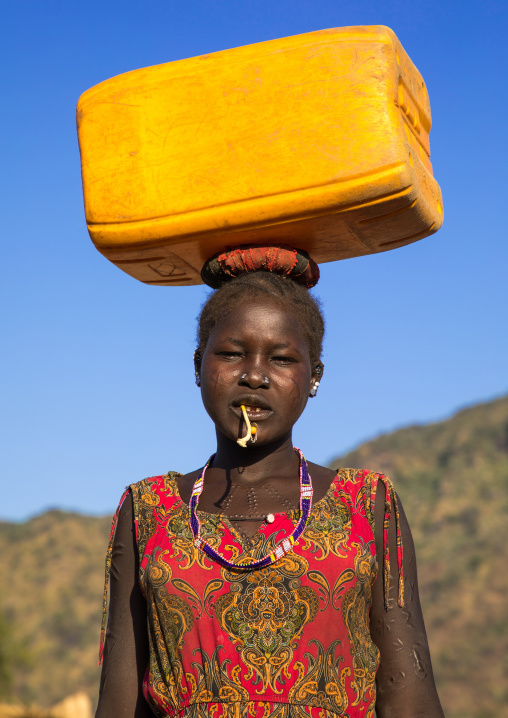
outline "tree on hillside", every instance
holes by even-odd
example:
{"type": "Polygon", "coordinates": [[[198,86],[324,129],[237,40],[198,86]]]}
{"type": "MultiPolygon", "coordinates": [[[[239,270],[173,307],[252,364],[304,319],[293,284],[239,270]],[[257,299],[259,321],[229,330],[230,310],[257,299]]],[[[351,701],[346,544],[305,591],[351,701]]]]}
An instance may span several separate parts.
{"type": "Polygon", "coordinates": [[[27,653],[14,639],[9,625],[4,616],[0,612],[0,700],[4,701],[12,698],[13,686],[13,681],[16,671],[27,668],[30,663],[29,658],[27,653]]]}
{"type": "Polygon", "coordinates": [[[2,615],[0,615],[0,699],[6,699],[10,697],[12,689],[12,669],[10,653],[10,633],[6,622],[2,615]]]}

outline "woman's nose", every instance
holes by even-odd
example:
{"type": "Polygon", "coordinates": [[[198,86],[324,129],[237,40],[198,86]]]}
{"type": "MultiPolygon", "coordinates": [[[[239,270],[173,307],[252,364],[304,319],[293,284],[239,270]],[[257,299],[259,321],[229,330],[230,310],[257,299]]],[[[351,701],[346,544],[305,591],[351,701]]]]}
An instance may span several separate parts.
{"type": "Polygon", "coordinates": [[[248,386],[253,389],[262,388],[269,388],[270,382],[268,375],[264,372],[262,368],[256,367],[252,367],[241,375],[239,381],[240,385],[248,386]]]}

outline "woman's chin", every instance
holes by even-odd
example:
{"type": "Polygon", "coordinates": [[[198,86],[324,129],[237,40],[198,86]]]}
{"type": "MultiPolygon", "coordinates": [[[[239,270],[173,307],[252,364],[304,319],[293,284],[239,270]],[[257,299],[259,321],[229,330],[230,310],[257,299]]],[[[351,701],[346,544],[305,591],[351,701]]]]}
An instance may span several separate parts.
{"type": "Polygon", "coordinates": [[[270,446],[276,447],[289,440],[291,443],[291,430],[277,433],[263,431],[261,427],[257,429],[255,441],[251,438],[246,441],[245,445],[239,443],[245,436],[245,434],[240,435],[229,431],[223,431],[218,427],[216,427],[219,444],[221,440],[230,445],[236,445],[249,450],[253,450],[270,446]]]}

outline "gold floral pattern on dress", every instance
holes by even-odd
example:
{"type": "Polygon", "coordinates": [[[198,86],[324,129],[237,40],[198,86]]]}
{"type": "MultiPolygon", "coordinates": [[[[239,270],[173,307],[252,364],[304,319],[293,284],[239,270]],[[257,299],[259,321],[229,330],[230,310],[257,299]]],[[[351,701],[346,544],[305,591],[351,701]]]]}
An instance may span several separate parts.
{"type": "MultiPolygon", "coordinates": [[[[385,529],[388,512],[393,503],[398,518],[395,494],[389,481],[381,475],[341,468],[325,498],[315,504],[305,531],[293,551],[264,569],[226,570],[195,548],[188,522],[188,508],[180,499],[174,473],[140,482],[131,486],[139,556],[140,584],[147,600],[150,661],[144,682],[145,696],[155,716],[189,718],[374,718],[375,678],[380,654],[370,638],[369,619],[372,586],[377,572],[374,536],[373,500],[379,480],[385,485],[385,529]]],[[[263,525],[252,541],[242,545],[240,536],[219,516],[200,512],[203,537],[231,560],[250,562],[267,553],[293,529],[296,513],[280,514],[272,525],[263,525]]],[[[397,543],[399,564],[402,557],[402,545],[397,543]]],[[[385,530],[384,557],[388,557],[385,530]]],[[[111,561],[112,537],[107,558],[111,561]]]]}
{"type": "Polygon", "coordinates": [[[204,704],[212,702],[215,696],[222,702],[229,704],[249,703],[249,693],[241,684],[238,678],[239,670],[237,666],[232,672],[232,678],[228,674],[229,661],[226,657],[220,661],[219,654],[221,647],[218,646],[210,657],[203,651],[199,649],[194,649],[194,654],[198,654],[202,661],[198,666],[198,674],[197,681],[193,674],[188,674],[188,679],[191,686],[193,697],[198,704],[204,704]]]}
{"type": "MultiPolygon", "coordinates": [[[[138,545],[141,556],[144,551],[148,540],[154,534],[158,525],[164,525],[168,534],[172,536],[173,559],[184,563],[181,567],[185,570],[191,568],[196,561],[202,569],[212,570],[213,563],[205,554],[194,546],[193,538],[188,521],[188,508],[180,500],[178,506],[169,511],[164,501],[152,498],[150,479],[134,485],[138,490],[132,489],[135,513],[138,518],[138,545]]],[[[207,515],[200,515],[202,522],[202,537],[215,548],[219,546],[224,533],[220,516],[207,515]]],[[[175,478],[177,472],[171,472],[164,477],[163,491],[164,497],[169,499],[179,497],[178,490],[175,478]]]]}
{"type": "Polygon", "coordinates": [[[229,583],[229,592],[219,597],[215,603],[215,614],[218,621],[238,645],[242,661],[249,669],[245,678],[257,684],[256,693],[261,694],[269,691],[279,695],[282,691],[282,686],[278,684],[283,670],[291,664],[296,641],[308,623],[313,621],[318,611],[318,596],[310,586],[302,586],[300,579],[306,572],[308,564],[305,560],[294,554],[282,558],[277,564],[277,568],[271,566],[255,571],[240,573],[223,570],[224,579],[229,583]]]}
{"type": "Polygon", "coordinates": [[[349,667],[340,667],[344,660],[340,648],[340,640],[333,641],[325,652],[322,643],[316,640],[308,641],[315,646],[317,653],[315,658],[309,653],[307,654],[308,664],[297,662],[296,666],[299,672],[298,680],[291,690],[289,696],[291,703],[316,706],[340,715],[344,714],[349,704],[346,686],[346,680],[351,672],[349,667]]]}
{"type": "Polygon", "coordinates": [[[310,550],[316,554],[316,560],[321,561],[325,560],[331,553],[337,556],[345,556],[347,552],[346,545],[350,530],[351,512],[348,506],[350,496],[343,491],[342,501],[337,503],[337,497],[329,491],[324,498],[315,505],[310,516],[305,530],[300,539],[303,550],[310,550]]]}
{"type": "MultiPolygon", "coordinates": [[[[335,607],[342,612],[343,619],[348,631],[353,662],[353,672],[354,678],[352,686],[356,696],[351,703],[354,707],[362,702],[366,703],[374,689],[375,677],[379,660],[379,651],[370,638],[369,621],[369,614],[371,603],[371,590],[376,574],[376,561],[369,548],[358,543],[352,543],[357,552],[354,561],[354,572],[350,569],[343,572],[338,578],[332,592],[332,602],[335,607]]],[[[373,715],[374,706],[370,706],[369,711],[366,716],[373,715]]]]}
{"type": "Polygon", "coordinates": [[[167,710],[180,700],[180,688],[183,670],[180,655],[185,634],[191,630],[194,622],[194,614],[188,601],[168,591],[172,581],[172,568],[166,561],[168,551],[157,547],[151,555],[145,571],[146,583],[148,587],[147,602],[150,654],[150,675],[154,677],[151,684],[152,691],[158,698],[159,706],[167,710]]]}

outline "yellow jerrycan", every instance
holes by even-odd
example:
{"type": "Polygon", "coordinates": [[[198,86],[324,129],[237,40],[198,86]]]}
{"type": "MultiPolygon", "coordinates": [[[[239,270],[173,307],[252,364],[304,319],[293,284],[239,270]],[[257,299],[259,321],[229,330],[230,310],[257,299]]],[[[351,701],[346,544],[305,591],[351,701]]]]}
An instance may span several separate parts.
{"type": "Polygon", "coordinates": [[[383,26],[360,26],[324,30],[256,44],[128,72],[88,89],[78,101],[77,116],[87,228],[97,249],[119,268],[147,284],[179,286],[201,283],[200,270],[207,259],[228,247],[284,243],[305,250],[319,263],[384,251],[416,241],[438,230],[442,223],[442,201],[439,187],[433,176],[429,144],[431,117],[426,85],[392,30],[383,26]]]}

